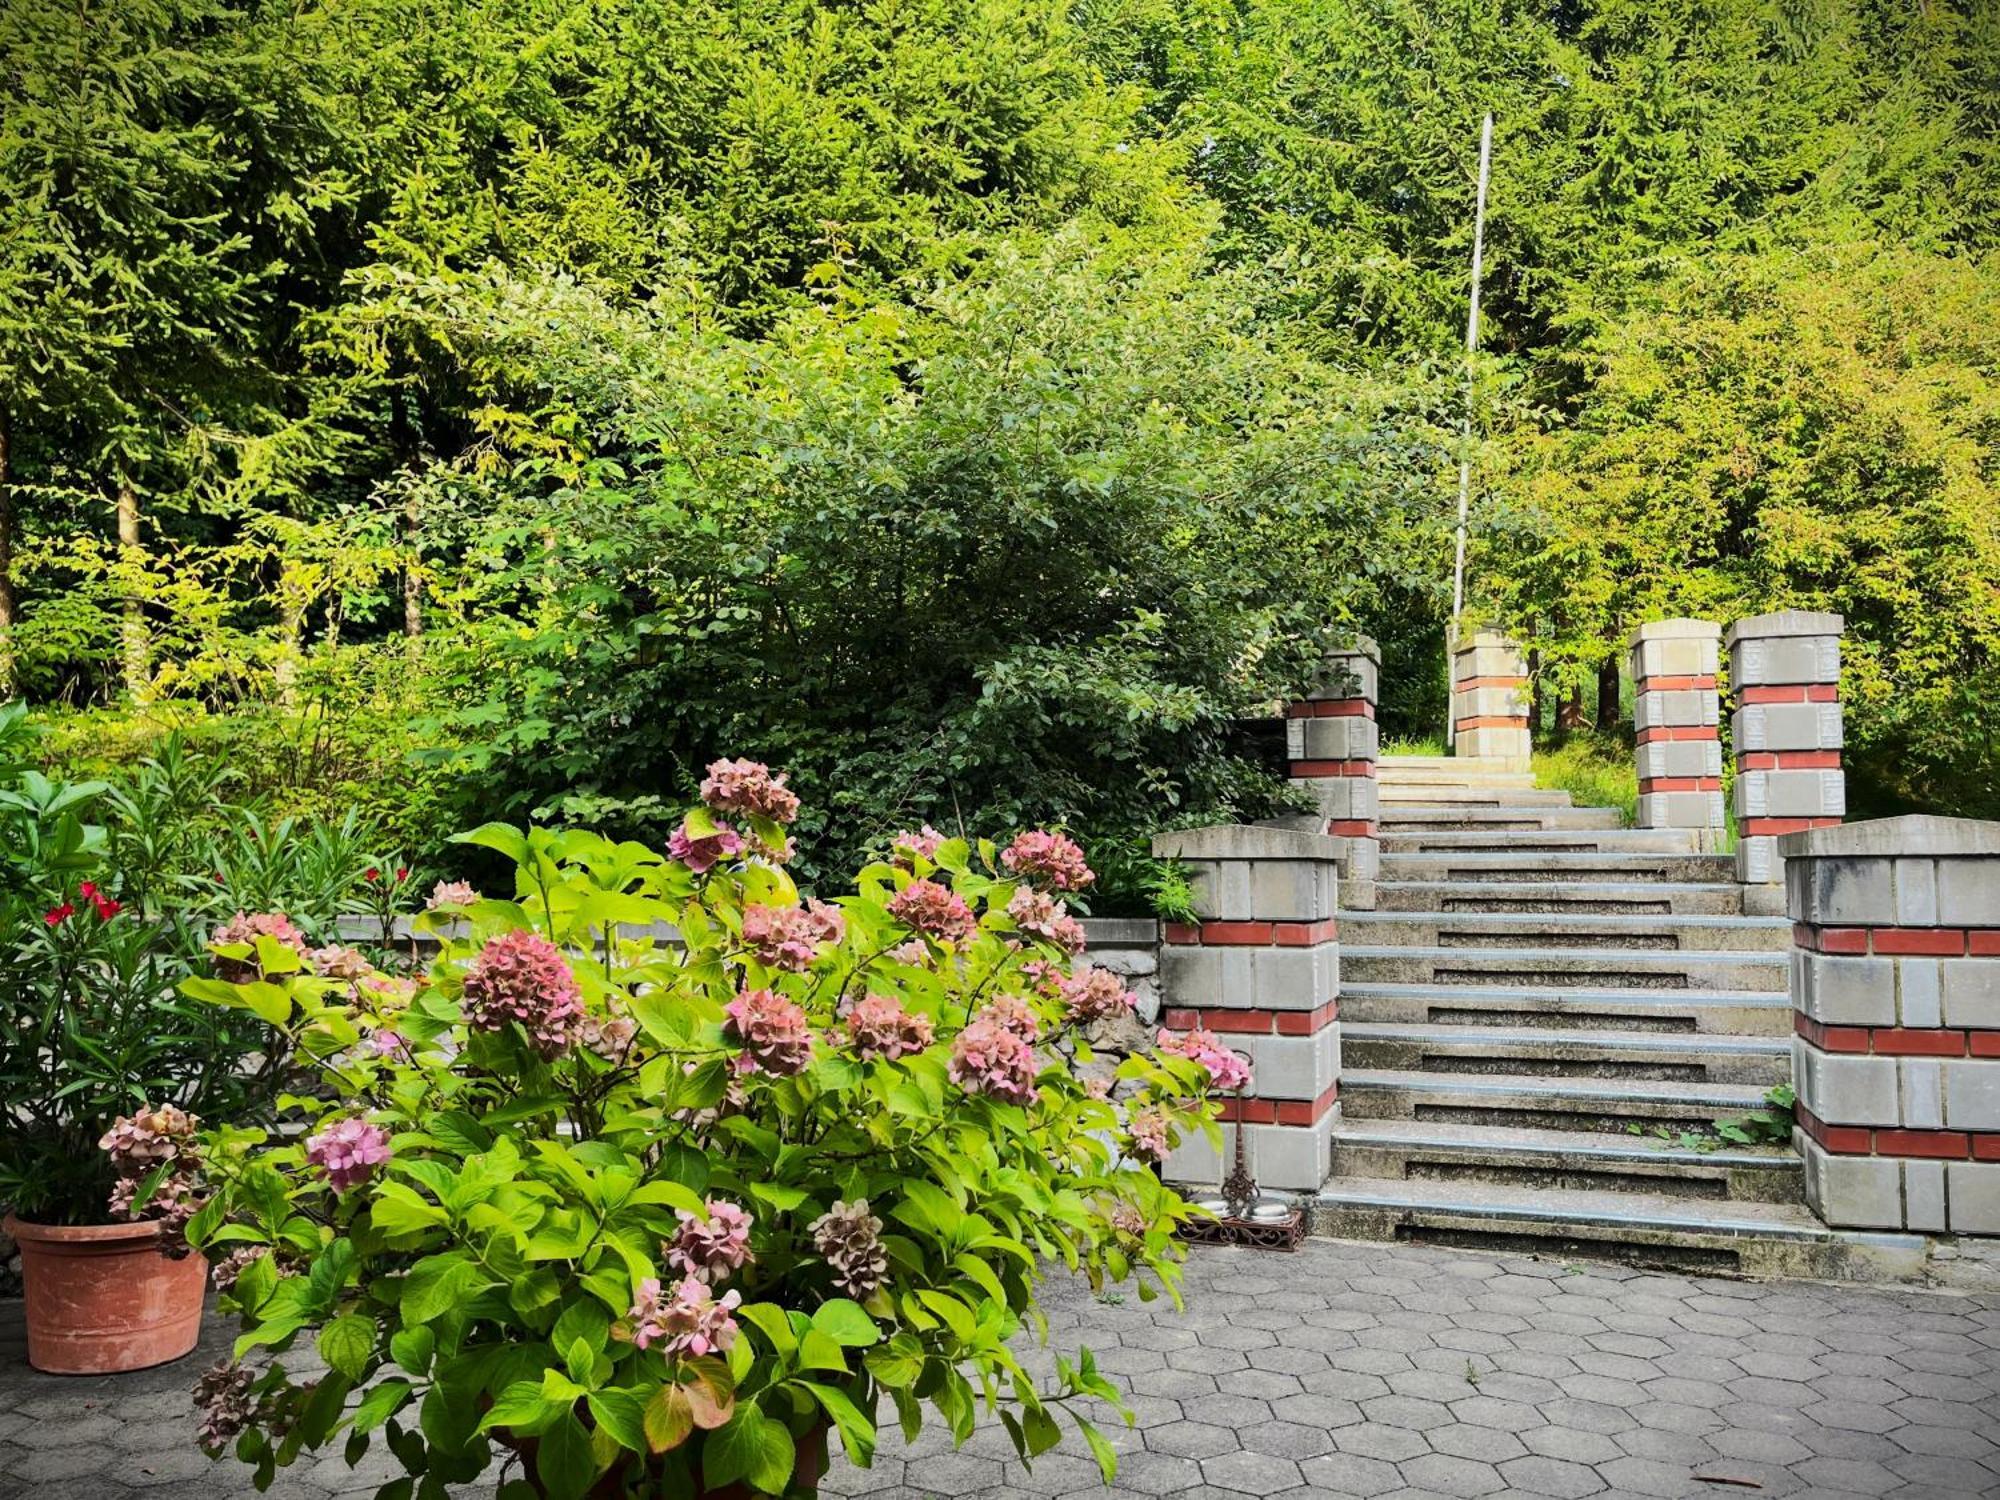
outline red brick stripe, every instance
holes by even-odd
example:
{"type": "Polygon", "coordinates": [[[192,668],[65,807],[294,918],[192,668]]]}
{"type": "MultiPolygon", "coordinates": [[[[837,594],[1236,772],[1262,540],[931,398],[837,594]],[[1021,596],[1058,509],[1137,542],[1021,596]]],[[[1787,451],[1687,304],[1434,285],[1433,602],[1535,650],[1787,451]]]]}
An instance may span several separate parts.
{"type": "Polygon", "coordinates": [[[1840,1155],[1873,1155],[1943,1159],[2000,1161],[2000,1133],[1988,1132],[1979,1133],[1942,1129],[1879,1128],[1833,1125],[1820,1120],[1801,1104],[1795,1107],[1795,1117],[1800,1127],[1827,1152],[1840,1155]]]}
{"type": "Polygon", "coordinates": [[[1888,956],[2000,956],[2000,928],[1948,928],[1880,926],[1874,927],[1822,926],[1803,922],[1793,924],[1794,945],[1812,952],[1843,955],[1873,954],[1888,956]]]}
{"type": "Polygon", "coordinates": [[[1805,831],[1818,827],[1836,825],[1843,821],[1837,814],[1811,817],[1757,817],[1743,819],[1738,830],[1742,836],[1778,836],[1805,831]]]}
{"type": "Polygon", "coordinates": [[[1377,823],[1373,820],[1352,820],[1334,819],[1329,820],[1325,832],[1330,835],[1346,837],[1373,838],[1377,836],[1377,823]]]}
{"type": "Polygon", "coordinates": [[[1308,759],[1290,761],[1290,776],[1297,778],[1330,778],[1373,777],[1377,774],[1375,761],[1364,759],[1336,760],[1308,759]]]}
{"type": "Polygon", "coordinates": [[[1220,1101],[1218,1119],[1224,1122],[1235,1122],[1308,1126],[1317,1124],[1333,1107],[1337,1099],[1338,1084],[1334,1083],[1314,1101],[1252,1098],[1242,1100],[1228,1099],[1220,1101]]]}
{"type": "Polygon", "coordinates": [[[1638,680],[1635,691],[1640,694],[1652,692],[1681,691],[1715,691],[1718,679],[1713,675],[1643,677],[1638,680]]]}
{"type": "Polygon", "coordinates": [[[1697,726],[1655,726],[1639,731],[1635,742],[1641,746],[1656,741],[1670,741],[1719,740],[1719,734],[1717,725],[1701,725],[1697,726]]]}
{"type": "Polygon", "coordinates": [[[1489,688],[1509,689],[1527,686],[1528,678],[1524,676],[1506,675],[1485,675],[1461,679],[1453,683],[1453,693],[1489,688]]]}
{"type": "Polygon", "coordinates": [[[1872,1054],[1885,1056],[2000,1057],[2000,1030],[1852,1026],[1824,1024],[1795,1011],[1794,1022],[1796,1033],[1824,1051],[1843,1054],[1872,1054]]]}
{"type": "Polygon", "coordinates": [[[1455,720],[1455,728],[1462,730],[1484,728],[1526,728],[1528,718],[1523,714],[1518,716],[1510,715],[1479,715],[1455,720]]]}
{"type": "Polygon", "coordinates": [[[1207,920],[1199,924],[1168,923],[1164,928],[1164,941],[1177,945],[1306,947],[1337,939],[1337,919],[1327,918],[1313,923],[1256,920],[1238,921],[1207,920]]]}
{"type": "Polygon", "coordinates": [[[1170,1028],[1183,1029],[1199,1026],[1221,1033],[1290,1036],[1310,1036],[1337,1020],[1339,1003],[1335,998],[1310,1011],[1277,1011],[1266,1009],[1211,1008],[1207,1009],[1171,1008],[1164,1013],[1164,1024],[1170,1028]]]}
{"type": "Polygon", "coordinates": [[[1739,755],[1739,766],[1746,770],[1801,769],[1839,769],[1841,765],[1841,752],[1836,750],[1804,751],[1803,750],[1772,752],[1744,752],[1739,755]]]}
{"type": "Polygon", "coordinates": [[[1376,706],[1368,700],[1360,698],[1343,699],[1304,700],[1291,703],[1286,710],[1286,717],[1293,718],[1336,717],[1359,716],[1374,719],[1376,706]]]}
{"type": "Polygon", "coordinates": [[[1719,791],[1721,787],[1720,777],[1690,777],[1644,778],[1639,781],[1639,790],[1642,794],[1670,792],[1719,791]]]}
{"type": "Polygon", "coordinates": [[[1812,684],[1748,686],[1738,689],[1737,700],[1740,705],[1811,702],[1839,702],[1837,684],[1812,684]]]}

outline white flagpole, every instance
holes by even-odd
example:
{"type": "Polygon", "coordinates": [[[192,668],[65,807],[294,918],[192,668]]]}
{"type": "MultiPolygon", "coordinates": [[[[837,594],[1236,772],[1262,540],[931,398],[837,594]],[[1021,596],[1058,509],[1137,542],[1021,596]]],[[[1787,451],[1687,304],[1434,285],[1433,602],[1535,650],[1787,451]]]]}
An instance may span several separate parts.
{"type": "MultiPolygon", "coordinates": [[[[1478,340],[1486,196],[1489,181],[1493,118],[1490,112],[1484,116],[1481,136],[1470,291],[1466,338],[1467,370],[1467,405],[1463,420],[1453,586],[1453,601],[1447,644],[1449,654],[1455,651],[1464,598],[1464,573],[1469,505],[1469,469],[1472,428],[1471,397],[1471,362],[1478,340]]],[[[1448,721],[1447,744],[1451,739],[1448,721]]]]}

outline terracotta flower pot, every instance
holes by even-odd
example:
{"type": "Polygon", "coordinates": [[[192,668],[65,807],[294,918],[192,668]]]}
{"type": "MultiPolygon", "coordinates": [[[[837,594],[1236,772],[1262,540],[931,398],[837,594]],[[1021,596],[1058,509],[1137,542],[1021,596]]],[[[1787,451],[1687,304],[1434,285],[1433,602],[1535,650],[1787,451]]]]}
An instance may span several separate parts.
{"type": "Polygon", "coordinates": [[[85,1226],[56,1226],[24,1222],[8,1215],[4,1227],[21,1251],[30,1364],[51,1374],[108,1374],[146,1368],[185,1356],[198,1342],[208,1266],[199,1254],[172,1260],[159,1251],[159,1225],[153,1221],[85,1226]]]}

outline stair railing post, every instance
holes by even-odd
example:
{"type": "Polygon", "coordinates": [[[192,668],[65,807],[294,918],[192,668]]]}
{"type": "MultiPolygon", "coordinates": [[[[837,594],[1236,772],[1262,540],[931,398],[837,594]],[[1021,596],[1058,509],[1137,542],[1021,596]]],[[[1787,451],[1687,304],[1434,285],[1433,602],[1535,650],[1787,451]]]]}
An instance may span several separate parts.
{"type": "Polygon", "coordinates": [[[1786,835],[1840,823],[1845,813],[1844,775],[1841,766],[1842,724],[1839,694],[1842,616],[1828,613],[1785,611],[1738,620],[1728,630],[1735,775],[1731,801],[1737,824],[1737,878],[1744,886],[1744,909],[1747,914],[1774,915],[1784,910],[1783,861],[1777,842],[1786,835]]]}
{"type": "Polygon", "coordinates": [[[1453,755],[1501,761],[1510,769],[1528,769],[1531,747],[1527,664],[1519,645],[1494,632],[1478,632],[1456,645],[1452,663],[1452,693],[1453,755]]]}
{"type": "Polygon", "coordinates": [[[1636,826],[1648,829],[1692,829],[1703,851],[1721,850],[1726,826],[1723,798],[1718,696],[1721,626],[1713,621],[1674,619],[1644,623],[1630,636],[1629,651],[1635,694],[1636,761],[1639,791],[1636,826]]]}
{"type": "Polygon", "coordinates": [[[1804,1160],[1806,1202],[1829,1226],[2000,1235],[2000,823],[1913,815],[1827,827],[1779,839],[1794,939],[1789,986],[1794,1018],[1795,1146],[1804,1160]]]}
{"type": "MultiPolygon", "coordinates": [[[[1339,987],[1338,909],[1340,841],[1322,834],[1277,827],[1230,825],[1161,834],[1152,841],[1155,856],[1179,860],[1189,869],[1199,921],[1163,924],[1160,962],[1165,1026],[1175,1030],[1201,1026],[1247,1057],[1252,1069],[1252,1085],[1223,1107],[1222,1120],[1237,1122],[1251,1174],[1264,1190],[1315,1192],[1328,1175],[1340,1066],[1337,1002],[1339,987]]],[[[1199,1187],[1216,1188],[1225,1172],[1222,1154],[1200,1136],[1182,1141],[1162,1168],[1167,1179],[1199,1187]]]]}
{"type": "Polygon", "coordinates": [[[1316,830],[1341,840],[1344,846],[1339,871],[1343,903],[1351,910],[1373,910],[1380,858],[1379,735],[1376,713],[1379,696],[1380,654],[1375,641],[1363,635],[1352,645],[1328,653],[1318,680],[1285,710],[1289,777],[1314,795],[1316,830]]]}

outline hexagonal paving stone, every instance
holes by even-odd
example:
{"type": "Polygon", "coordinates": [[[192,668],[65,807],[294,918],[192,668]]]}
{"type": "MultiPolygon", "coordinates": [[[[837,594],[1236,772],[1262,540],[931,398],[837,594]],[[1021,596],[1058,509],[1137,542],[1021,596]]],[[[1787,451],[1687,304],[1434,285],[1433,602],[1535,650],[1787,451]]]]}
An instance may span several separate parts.
{"type": "Polygon", "coordinates": [[[1187,1458],[1200,1459],[1238,1450],[1241,1445],[1236,1431],[1202,1421],[1185,1420],[1166,1424],[1148,1431],[1144,1444],[1151,1451],[1187,1458]]]}
{"type": "Polygon", "coordinates": [[[1303,1461],[1299,1467],[1309,1489],[1314,1494],[1326,1493],[1367,1497],[1387,1494],[1405,1487],[1401,1474],[1393,1463],[1381,1459],[1346,1453],[1336,1453],[1303,1461]]]}
{"type": "Polygon", "coordinates": [[[1330,1431],[1325,1428],[1289,1421],[1275,1420],[1241,1429],[1237,1434],[1245,1451],[1268,1454],[1295,1460],[1316,1456],[1331,1451],[1334,1445],[1330,1431]]]}
{"type": "Polygon", "coordinates": [[[1553,1497],[1557,1500],[1580,1500],[1608,1489],[1607,1483],[1588,1465],[1537,1455],[1530,1455],[1499,1463],[1498,1471],[1509,1486],[1553,1497]]]}
{"type": "Polygon", "coordinates": [[[1203,1480],[1215,1487],[1257,1497],[1273,1496],[1303,1483],[1297,1463],[1291,1459],[1260,1452],[1239,1452],[1201,1461],[1203,1480]]]}
{"type": "Polygon", "coordinates": [[[1506,1488],[1506,1482],[1491,1464],[1434,1453],[1405,1461],[1399,1467],[1405,1479],[1414,1487],[1469,1500],[1506,1488]]]}

